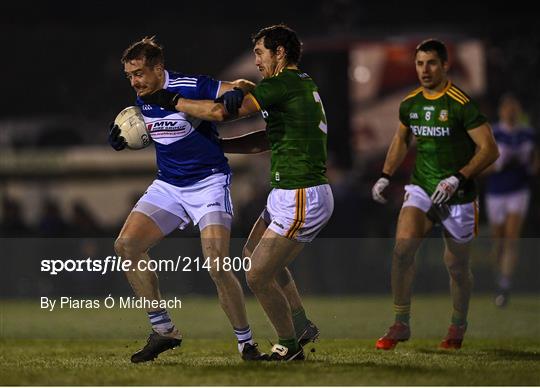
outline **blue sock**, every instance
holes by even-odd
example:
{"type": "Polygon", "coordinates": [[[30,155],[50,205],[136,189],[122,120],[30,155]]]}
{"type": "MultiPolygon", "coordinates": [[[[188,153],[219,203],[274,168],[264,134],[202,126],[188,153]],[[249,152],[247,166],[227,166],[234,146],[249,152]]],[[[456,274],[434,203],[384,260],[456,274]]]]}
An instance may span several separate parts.
{"type": "Polygon", "coordinates": [[[162,335],[166,335],[171,333],[175,330],[175,326],[172,321],[166,309],[161,309],[161,310],[150,312],[148,312],[148,316],[153,330],[162,335]]]}
{"type": "Polygon", "coordinates": [[[246,328],[238,329],[234,328],[234,332],[238,340],[238,348],[241,353],[242,351],[245,343],[248,343],[253,344],[252,334],[249,324],[246,328]]]}

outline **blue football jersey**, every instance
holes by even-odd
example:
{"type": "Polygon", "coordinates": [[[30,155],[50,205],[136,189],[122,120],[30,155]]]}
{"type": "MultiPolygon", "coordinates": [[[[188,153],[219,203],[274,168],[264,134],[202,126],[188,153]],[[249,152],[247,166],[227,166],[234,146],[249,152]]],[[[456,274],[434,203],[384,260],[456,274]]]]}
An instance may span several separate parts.
{"type": "Polygon", "coordinates": [[[535,145],[534,132],[533,128],[521,127],[512,131],[505,129],[503,125],[496,123],[493,127],[493,133],[499,149],[499,160],[495,163],[501,166],[499,170],[490,175],[487,179],[486,192],[493,194],[502,194],[520,190],[527,188],[529,184],[531,168],[533,163],[533,153],[535,145]]]}
{"type": "MultiPolygon", "coordinates": [[[[181,187],[188,186],[205,178],[214,173],[230,173],[227,157],[225,157],[218,140],[218,133],[214,123],[191,117],[182,112],[168,111],[156,105],[144,103],[138,96],[136,103],[140,108],[149,133],[154,142],[158,169],[157,178],[173,185],[181,187]]],[[[188,76],[170,71],[165,71],[165,78],[164,89],[179,93],[186,98],[196,100],[212,100],[216,98],[220,87],[220,82],[203,75],[188,76]]]]}

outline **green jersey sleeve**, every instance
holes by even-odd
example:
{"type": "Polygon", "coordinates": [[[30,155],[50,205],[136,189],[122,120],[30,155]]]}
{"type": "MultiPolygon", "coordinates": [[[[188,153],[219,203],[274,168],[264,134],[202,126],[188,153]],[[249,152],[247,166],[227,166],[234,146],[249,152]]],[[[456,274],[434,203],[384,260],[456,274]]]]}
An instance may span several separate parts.
{"type": "Polygon", "coordinates": [[[274,77],[263,79],[255,88],[252,92],[252,94],[255,98],[259,104],[261,109],[265,110],[275,104],[281,102],[285,99],[287,90],[284,83],[279,79],[274,77]]]}
{"type": "Polygon", "coordinates": [[[470,130],[478,127],[483,124],[487,122],[487,118],[481,113],[476,103],[470,100],[463,106],[463,125],[466,130],[470,130]]]}
{"type": "Polygon", "coordinates": [[[410,104],[406,101],[402,101],[399,108],[399,119],[402,124],[407,127],[410,127],[410,104]]]}

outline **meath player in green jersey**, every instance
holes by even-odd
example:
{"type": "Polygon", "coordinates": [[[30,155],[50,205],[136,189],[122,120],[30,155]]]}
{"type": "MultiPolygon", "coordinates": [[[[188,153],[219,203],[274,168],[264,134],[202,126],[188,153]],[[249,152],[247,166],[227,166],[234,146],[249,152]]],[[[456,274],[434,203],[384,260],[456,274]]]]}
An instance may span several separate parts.
{"type": "Polygon", "coordinates": [[[308,320],[294,281],[287,267],[298,254],[306,243],[312,241],[328,221],[333,211],[333,196],[326,177],[327,137],[327,123],[321,99],[316,85],[309,75],[298,69],[301,53],[301,44],[295,32],[285,25],[275,25],[261,30],[253,36],[255,63],[264,78],[253,90],[236,88],[223,95],[218,101],[194,101],[165,90],[161,90],[147,97],[145,101],[172,108],[204,120],[220,121],[230,118],[242,117],[261,112],[267,124],[266,129],[238,137],[222,140],[223,150],[228,153],[255,153],[271,150],[271,172],[270,177],[272,189],[263,212],[253,227],[244,249],[245,255],[251,257],[252,268],[246,275],[248,284],[258,299],[274,327],[279,338],[279,344],[274,345],[268,360],[304,360],[302,345],[317,338],[319,334],[318,328],[308,320]]]}
{"type": "Polygon", "coordinates": [[[398,342],[408,340],[410,336],[409,322],[412,286],[414,275],[414,256],[422,240],[436,222],[443,226],[445,246],[444,261],[450,276],[451,294],[453,301],[453,312],[448,333],[439,347],[450,349],[460,349],[467,326],[467,316],[472,285],[472,276],[469,265],[470,242],[476,233],[478,219],[477,192],[473,178],[497,159],[498,151],[491,129],[475,103],[446,77],[449,66],[446,46],[441,41],[430,39],[417,45],[415,57],[416,70],[421,86],[405,97],[399,108],[400,124],[388,150],[381,178],[373,185],[372,193],[374,200],[384,204],[383,190],[389,185],[392,176],[404,159],[412,136],[417,140],[417,155],[411,183],[405,187],[406,193],[398,221],[392,264],[391,279],[394,302],[395,322],[376,344],[377,349],[393,349],[398,342]]]}

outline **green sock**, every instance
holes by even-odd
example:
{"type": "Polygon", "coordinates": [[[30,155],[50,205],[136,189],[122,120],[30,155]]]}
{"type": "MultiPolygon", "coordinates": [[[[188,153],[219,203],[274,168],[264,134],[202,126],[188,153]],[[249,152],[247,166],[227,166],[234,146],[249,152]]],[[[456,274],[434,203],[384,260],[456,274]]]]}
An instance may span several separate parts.
{"type": "Polygon", "coordinates": [[[454,310],[452,315],[451,322],[454,325],[460,326],[467,325],[467,316],[466,312],[465,314],[458,311],[454,310]]]}
{"type": "Polygon", "coordinates": [[[292,317],[295,330],[297,336],[303,331],[308,324],[309,322],[304,309],[301,306],[298,310],[292,311],[292,317]]]}
{"type": "Polygon", "coordinates": [[[296,352],[299,348],[300,347],[296,338],[290,339],[285,339],[279,338],[279,344],[284,346],[288,348],[290,352],[296,352]]]}
{"type": "Polygon", "coordinates": [[[406,305],[398,305],[394,304],[395,320],[397,322],[401,322],[406,324],[409,325],[410,317],[410,304],[406,305]]]}

